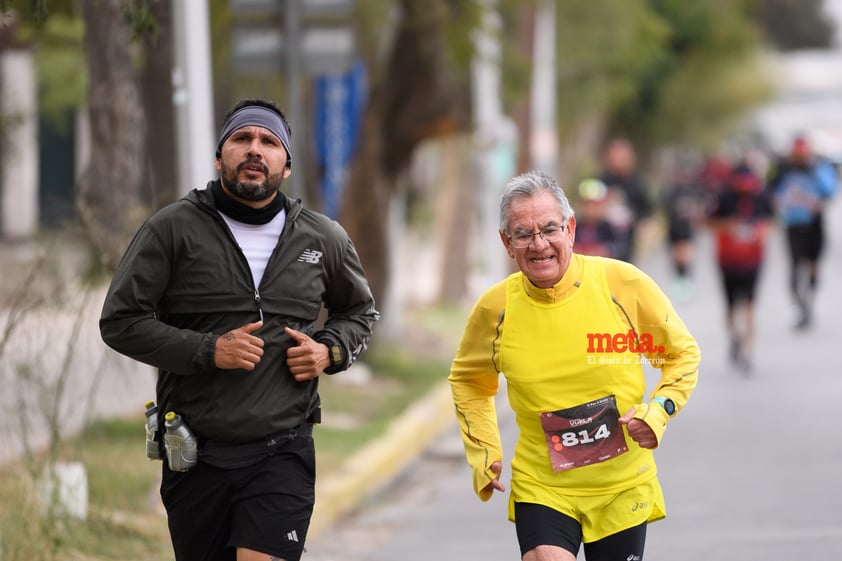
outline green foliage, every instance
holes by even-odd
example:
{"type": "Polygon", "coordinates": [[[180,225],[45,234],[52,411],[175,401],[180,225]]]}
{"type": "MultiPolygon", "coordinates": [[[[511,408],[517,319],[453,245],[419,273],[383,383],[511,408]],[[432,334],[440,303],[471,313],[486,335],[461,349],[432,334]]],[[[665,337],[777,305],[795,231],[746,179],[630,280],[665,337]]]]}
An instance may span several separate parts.
{"type": "Polygon", "coordinates": [[[438,4],[444,10],[443,19],[446,23],[443,32],[446,49],[449,59],[450,67],[461,73],[468,73],[475,51],[475,47],[473,38],[474,32],[483,25],[483,12],[481,0],[452,1],[442,1],[438,4]]]}
{"type": "Polygon", "coordinates": [[[88,483],[91,503],[105,509],[141,512],[145,510],[150,491],[161,469],[161,463],[147,461],[144,455],[144,429],[145,417],[96,422],[86,429],[80,440],[81,460],[86,464],[88,472],[88,483]]]}
{"type": "MultiPolygon", "coordinates": [[[[0,0],[0,11],[14,10],[18,25],[17,34],[20,39],[33,45],[36,59],[39,91],[39,107],[42,117],[63,131],[69,126],[72,113],[84,104],[87,96],[87,78],[84,47],[84,23],[78,14],[76,2],[69,0],[0,0]]],[[[150,0],[126,0],[123,9],[124,24],[129,25],[135,39],[145,37],[154,39],[159,29],[149,5],[150,0]]]]}
{"type": "Polygon", "coordinates": [[[754,16],[763,29],[765,37],[769,43],[784,51],[801,49],[820,48],[827,48],[832,45],[835,26],[822,11],[824,0],[755,0],[753,12],[754,16]]]}
{"type": "Polygon", "coordinates": [[[652,67],[661,65],[670,56],[666,45],[672,33],[666,22],[651,10],[646,0],[593,0],[587,3],[575,2],[557,2],[557,86],[559,124],[563,132],[572,128],[580,117],[595,113],[608,113],[637,96],[641,83],[652,67]]]}
{"type": "Polygon", "coordinates": [[[383,62],[383,56],[389,49],[395,22],[400,18],[405,18],[408,23],[419,27],[421,31],[432,22],[440,21],[445,23],[441,31],[443,37],[448,66],[457,75],[465,75],[468,71],[474,52],[473,33],[482,23],[482,8],[483,0],[429,0],[423,4],[396,0],[358,0],[355,4],[354,17],[358,47],[364,58],[375,65],[383,62]]]}
{"type": "Polygon", "coordinates": [[[529,91],[531,73],[531,58],[524,51],[521,43],[518,39],[518,32],[522,23],[522,18],[535,4],[535,0],[501,0],[498,5],[502,26],[499,35],[501,42],[501,72],[504,77],[501,85],[503,105],[509,108],[529,91]]]}
{"type": "MultiPolygon", "coordinates": [[[[40,27],[58,16],[71,17],[75,14],[79,4],[74,0],[0,0],[0,12],[14,11],[18,20],[27,24],[32,24],[36,27],[40,27]]],[[[124,23],[132,29],[135,38],[153,35],[158,32],[158,24],[150,8],[150,3],[159,0],[124,0],[123,7],[124,23]]]]}
{"type": "Polygon", "coordinates": [[[15,15],[15,34],[18,42],[32,46],[35,58],[38,84],[39,108],[42,117],[62,132],[67,130],[73,110],[84,104],[87,93],[84,46],[84,23],[75,13],[73,1],[67,0],[19,0],[15,2],[0,0],[0,11],[12,10],[15,15]]]}
{"type": "Polygon", "coordinates": [[[662,85],[657,113],[658,117],[641,127],[654,141],[662,143],[686,143],[708,149],[715,148],[747,111],[772,94],[771,86],[762,73],[763,66],[758,63],[751,65],[747,56],[734,61],[723,59],[711,59],[700,56],[686,58],[682,66],[670,75],[662,85]]]}
{"type": "Polygon", "coordinates": [[[381,63],[385,53],[384,46],[391,35],[393,24],[393,15],[395,0],[356,0],[354,14],[355,38],[358,50],[363,59],[367,61],[372,70],[381,63]]]}
{"type": "Polygon", "coordinates": [[[132,30],[133,38],[137,40],[144,37],[156,37],[159,30],[159,25],[152,12],[149,5],[149,0],[126,0],[123,10],[124,23],[132,30]]]}
{"type": "Polygon", "coordinates": [[[70,118],[74,110],[84,104],[87,92],[87,77],[85,66],[83,41],[84,37],[84,23],[78,18],[73,18],[58,14],[51,16],[41,28],[35,32],[36,42],[35,56],[38,75],[39,99],[40,110],[43,118],[51,122],[60,130],[65,130],[70,124],[70,118]]]}
{"type": "Polygon", "coordinates": [[[7,13],[13,11],[18,17],[32,22],[37,25],[41,25],[47,20],[48,12],[47,8],[48,0],[19,0],[15,1],[11,0],[0,0],[0,12],[7,13]]]}
{"type": "Polygon", "coordinates": [[[16,21],[20,24],[29,25],[39,27],[45,24],[51,17],[58,16],[72,16],[74,12],[76,0],[0,0],[0,12],[9,13],[14,13],[16,21]]]}
{"type": "Polygon", "coordinates": [[[608,124],[608,131],[626,134],[642,145],[663,145],[679,141],[698,146],[714,146],[746,110],[766,99],[771,90],[757,58],[762,39],[752,19],[748,0],[710,0],[695,2],[680,0],[592,0],[588,2],[556,2],[557,26],[557,84],[559,129],[562,135],[573,131],[580,122],[594,115],[601,115],[608,124]]]}
{"type": "Polygon", "coordinates": [[[447,376],[449,365],[446,361],[419,357],[416,349],[402,349],[391,347],[374,347],[365,353],[366,364],[373,370],[373,380],[361,385],[343,384],[329,377],[321,381],[320,392],[326,421],[316,427],[316,444],[320,466],[327,470],[339,466],[344,458],[386,431],[390,423],[410,405],[447,376]],[[349,420],[346,426],[329,420],[338,416],[349,420]]]}
{"type": "Polygon", "coordinates": [[[618,128],[651,144],[683,142],[708,148],[714,146],[746,110],[766,99],[770,92],[770,86],[757,62],[758,48],[761,42],[745,1],[711,0],[704,2],[685,2],[678,0],[654,0],[651,4],[655,13],[668,27],[670,31],[663,55],[650,60],[638,84],[637,94],[617,108],[615,122],[618,128]]]}
{"type": "Polygon", "coordinates": [[[35,488],[34,480],[23,470],[8,470],[0,471],[0,544],[2,559],[6,561],[28,561],[34,559],[49,559],[51,551],[43,536],[46,530],[35,488]]]}

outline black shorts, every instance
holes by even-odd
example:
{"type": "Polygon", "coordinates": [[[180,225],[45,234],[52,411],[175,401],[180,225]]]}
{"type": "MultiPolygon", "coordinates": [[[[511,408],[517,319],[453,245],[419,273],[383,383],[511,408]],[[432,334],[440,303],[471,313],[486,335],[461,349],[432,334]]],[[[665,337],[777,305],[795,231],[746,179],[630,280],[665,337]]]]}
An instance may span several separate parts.
{"type": "Polygon", "coordinates": [[[673,244],[683,241],[688,241],[694,239],[694,230],[692,222],[689,220],[677,220],[669,222],[668,233],[668,241],[673,244]]]}
{"type": "Polygon", "coordinates": [[[308,436],[289,440],[275,450],[274,454],[248,466],[234,469],[215,467],[201,461],[187,472],[172,472],[164,461],[161,494],[168,516],[168,522],[176,561],[236,561],[236,547],[247,548],[279,557],[287,561],[298,561],[301,557],[314,505],[315,459],[313,439],[308,436]]]}
{"type": "Polygon", "coordinates": [[[738,270],[732,270],[724,269],[721,271],[724,290],[728,307],[732,309],[737,303],[744,302],[751,303],[754,299],[759,272],[759,268],[754,269],[738,270]]]}
{"type": "MultiPolygon", "coordinates": [[[[550,545],[560,547],[576,556],[582,542],[582,532],[580,524],[574,519],[549,507],[537,504],[516,502],[514,507],[516,530],[522,557],[527,552],[541,545],[550,545]]],[[[644,550],[647,526],[646,522],[606,537],[597,541],[584,544],[586,560],[591,561],[609,561],[619,559],[642,559],[644,550]]]]}
{"type": "Polygon", "coordinates": [[[811,261],[817,261],[822,253],[824,238],[822,215],[818,215],[813,222],[804,225],[790,226],[786,230],[791,259],[796,262],[805,259],[811,261]]]}

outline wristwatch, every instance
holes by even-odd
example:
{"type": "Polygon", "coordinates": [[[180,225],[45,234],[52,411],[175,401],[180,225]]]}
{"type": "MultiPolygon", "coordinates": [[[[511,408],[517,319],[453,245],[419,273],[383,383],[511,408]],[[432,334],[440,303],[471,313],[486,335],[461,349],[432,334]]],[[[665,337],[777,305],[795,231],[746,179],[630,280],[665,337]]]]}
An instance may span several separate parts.
{"type": "Polygon", "coordinates": [[[668,398],[658,396],[652,399],[652,403],[658,403],[664,410],[669,416],[673,416],[676,410],[674,402],[668,398]]]}
{"type": "Polygon", "coordinates": [[[328,344],[330,365],[333,367],[341,365],[344,363],[344,350],[342,346],[336,343],[328,344]]]}
{"type": "Polygon", "coordinates": [[[327,374],[333,374],[342,370],[346,362],[346,354],[343,346],[332,337],[328,335],[321,334],[313,339],[323,344],[328,347],[328,358],[330,365],[323,371],[327,374]]]}

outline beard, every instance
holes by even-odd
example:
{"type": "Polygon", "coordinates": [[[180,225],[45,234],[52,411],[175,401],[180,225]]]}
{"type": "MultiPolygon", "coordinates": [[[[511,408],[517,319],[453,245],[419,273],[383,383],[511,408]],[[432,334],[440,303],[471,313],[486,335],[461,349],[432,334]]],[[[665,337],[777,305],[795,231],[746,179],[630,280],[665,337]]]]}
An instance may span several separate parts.
{"type": "Polygon", "coordinates": [[[263,201],[272,197],[279,191],[283,181],[283,173],[275,174],[269,174],[268,168],[262,161],[254,159],[250,159],[242,162],[235,168],[231,168],[223,164],[221,171],[221,179],[223,186],[236,196],[244,200],[255,202],[259,201],[263,201]],[[252,181],[239,181],[237,178],[241,170],[248,165],[257,165],[262,167],[263,173],[266,179],[262,182],[252,181]]]}

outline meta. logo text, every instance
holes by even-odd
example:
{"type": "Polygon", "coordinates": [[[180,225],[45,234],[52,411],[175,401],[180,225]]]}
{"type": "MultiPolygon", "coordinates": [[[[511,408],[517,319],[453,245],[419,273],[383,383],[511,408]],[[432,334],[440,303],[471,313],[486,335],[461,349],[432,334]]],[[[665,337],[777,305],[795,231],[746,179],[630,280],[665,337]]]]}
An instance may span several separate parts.
{"type": "Polygon", "coordinates": [[[623,353],[627,352],[640,353],[663,353],[665,350],[664,346],[655,344],[652,334],[647,333],[643,333],[638,336],[631,328],[625,333],[591,333],[587,334],[588,344],[587,352],[592,353],[623,353]]]}

